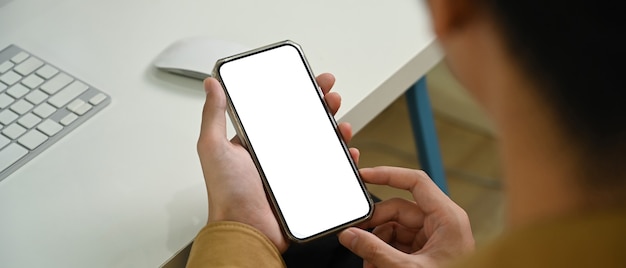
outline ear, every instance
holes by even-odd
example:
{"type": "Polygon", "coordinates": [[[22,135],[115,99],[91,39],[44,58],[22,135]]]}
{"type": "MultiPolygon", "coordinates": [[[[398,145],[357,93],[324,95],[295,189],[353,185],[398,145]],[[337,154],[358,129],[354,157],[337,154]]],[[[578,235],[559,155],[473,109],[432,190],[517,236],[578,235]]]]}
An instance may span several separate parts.
{"type": "Polygon", "coordinates": [[[435,32],[440,39],[445,39],[452,33],[456,31],[461,30],[474,19],[477,14],[482,1],[483,0],[430,0],[428,1],[431,11],[431,15],[435,32]]]}

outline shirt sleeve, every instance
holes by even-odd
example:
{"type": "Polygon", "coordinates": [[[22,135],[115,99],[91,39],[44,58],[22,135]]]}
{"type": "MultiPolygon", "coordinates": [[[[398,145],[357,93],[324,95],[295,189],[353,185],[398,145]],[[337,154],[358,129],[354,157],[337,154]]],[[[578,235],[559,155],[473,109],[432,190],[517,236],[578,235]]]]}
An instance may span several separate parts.
{"type": "Polygon", "coordinates": [[[187,264],[187,268],[222,267],[286,267],[279,252],[270,240],[259,231],[248,225],[242,223],[225,221],[221,222],[210,223],[199,232],[194,241],[187,264]]]}

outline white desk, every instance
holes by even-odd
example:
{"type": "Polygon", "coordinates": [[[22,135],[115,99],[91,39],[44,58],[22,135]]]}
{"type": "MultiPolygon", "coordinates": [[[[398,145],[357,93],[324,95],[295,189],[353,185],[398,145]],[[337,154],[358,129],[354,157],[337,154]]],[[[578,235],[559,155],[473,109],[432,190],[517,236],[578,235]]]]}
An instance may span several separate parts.
{"type": "Polygon", "coordinates": [[[153,267],[161,264],[191,241],[197,232],[205,223],[207,214],[206,195],[200,167],[195,150],[204,95],[200,82],[152,70],[151,62],[160,51],[179,38],[198,35],[209,35],[255,47],[290,38],[301,44],[316,72],[333,72],[338,79],[335,90],[343,95],[343,106],[338,115],[341,121],[350,121],[357,132],[436,63],[442,56],[435,44],[424,3],[414,0],[381,1],[367,0],[324,1],[164,0],[15,0],[0,7],[0,48],[15,43],[112,95],[112,104],[76,130],[0,183],[0,267],[153,267]]]}

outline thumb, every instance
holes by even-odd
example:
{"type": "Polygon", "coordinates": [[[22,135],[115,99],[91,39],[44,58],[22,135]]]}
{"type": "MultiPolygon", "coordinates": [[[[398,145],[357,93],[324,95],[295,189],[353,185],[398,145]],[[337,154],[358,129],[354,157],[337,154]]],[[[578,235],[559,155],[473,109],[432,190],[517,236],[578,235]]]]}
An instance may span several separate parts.
{"type": "Polygon", "coordinates": [[[392,247],[372,233],[353,227],[345,230],[339,234],[339,239],[340,243],[354,253],[362,258],[367,262],[376,267],[394,267],[394,265],[400,262],[407,255],[392,247]]]}
{"type": "Polygon", "coordinates": [[[206,96],[205,104],[203,109],[200,136],[200,140],[204,140],[208,139],[214,141],[220,139],[226,139],[226,120],[225,116],[226,102],[225,94],[220,83],[215,78],[208,78],[204,80],[204,85],[206,96]]]}

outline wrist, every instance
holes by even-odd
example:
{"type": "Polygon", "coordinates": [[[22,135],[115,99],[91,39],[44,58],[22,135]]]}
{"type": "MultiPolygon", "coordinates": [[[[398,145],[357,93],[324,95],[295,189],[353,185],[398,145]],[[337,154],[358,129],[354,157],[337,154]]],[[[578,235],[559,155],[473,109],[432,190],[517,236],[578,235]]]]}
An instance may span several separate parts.
{"type": "Polygon", "coordinates": [[[216,222],[225,222],[223,221],[232,222],[237,222],[252,226],[254,226],[253,222],[250,221],[252,213],[243,213],[236,208],[229,208],[222,206],[209,206],[208,221],[209,223],[216,222]]]}

